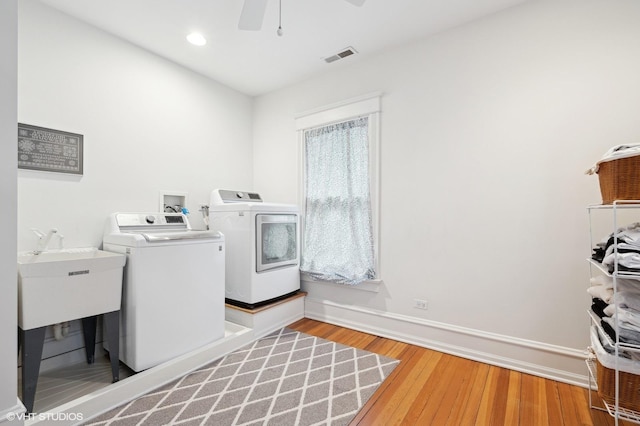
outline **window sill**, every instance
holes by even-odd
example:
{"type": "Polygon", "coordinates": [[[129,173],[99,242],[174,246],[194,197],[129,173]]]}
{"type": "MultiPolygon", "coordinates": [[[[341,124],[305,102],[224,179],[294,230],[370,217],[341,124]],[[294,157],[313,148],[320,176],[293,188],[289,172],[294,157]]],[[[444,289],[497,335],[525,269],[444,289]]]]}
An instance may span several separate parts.
{"type": "Polygon", "coordinates": [[[351,290],[364,291],[378,293],[383,282],[381,279],[368,280],[361,283],[357,285],[352,285],[340,284],[324,281],[315,280],[305,277],[302,273],[301,277],[301,281],[307,284],[318,284],[338,288],[351,290]]]}

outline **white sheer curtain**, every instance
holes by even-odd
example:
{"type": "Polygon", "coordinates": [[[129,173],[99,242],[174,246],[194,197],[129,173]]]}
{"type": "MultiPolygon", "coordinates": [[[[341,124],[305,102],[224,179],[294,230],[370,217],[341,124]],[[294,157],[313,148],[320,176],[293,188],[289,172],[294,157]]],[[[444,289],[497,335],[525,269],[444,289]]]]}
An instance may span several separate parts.
{"type": "Polygon", "coordinates": [[[303,251],[300,270],[315,279],[353,285],[375,278],[375,265],[369,178],[368,134],[368,117],[364,117],[305,131],[305,205],[303,251]]]}

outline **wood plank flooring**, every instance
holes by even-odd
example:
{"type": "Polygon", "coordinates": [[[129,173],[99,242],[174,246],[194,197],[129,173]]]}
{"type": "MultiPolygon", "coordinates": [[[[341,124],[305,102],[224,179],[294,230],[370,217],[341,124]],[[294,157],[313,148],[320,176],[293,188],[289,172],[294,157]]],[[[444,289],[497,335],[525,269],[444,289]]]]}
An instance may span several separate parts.
{"type": "MultiPolygon", "coordinates": [[[[400,364],[380,387],[352,422],[350,426],[386,425],[427,425],[431,426],[488,425],[528,426],[533,425],[588,425],[596,426],[615,425],[615,419],[605,412],[590,409],[587,389],[558,382],[437,352],[424,348],[308,319],[302,319],[288,327],[305,333],[401,360],[400,364]]],[[[619,421],[619,425],[631,425],[635,423],[619,421]]]]}

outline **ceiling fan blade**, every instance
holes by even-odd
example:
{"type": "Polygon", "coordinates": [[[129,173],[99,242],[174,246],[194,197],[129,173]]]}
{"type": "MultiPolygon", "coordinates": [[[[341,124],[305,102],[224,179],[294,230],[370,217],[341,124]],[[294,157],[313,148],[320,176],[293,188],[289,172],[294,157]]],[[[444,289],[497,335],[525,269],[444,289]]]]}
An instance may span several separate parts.
{"type": "Polygon", "coordinates": [[[363,5],[364,4],[366,0],[344,0],[354,5],[359,7],[363,5]]]}
{"type": "Polygon", "coordinates": [[[261,29],[267,3],[267,0],[244,0],[244,3],[239,22],[238,27],[241,30],[246,30],[257,31],[261,29]]]}

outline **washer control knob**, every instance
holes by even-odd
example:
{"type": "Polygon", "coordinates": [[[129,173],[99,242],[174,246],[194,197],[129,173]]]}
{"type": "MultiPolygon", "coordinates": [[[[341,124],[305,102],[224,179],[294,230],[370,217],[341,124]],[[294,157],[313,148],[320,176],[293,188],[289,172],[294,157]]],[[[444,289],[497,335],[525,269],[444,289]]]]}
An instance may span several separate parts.
{"type": "Polygon", "coordinates": [[[150,224],[153,224],[155,221],[155,216],[151,215],[149,215],[145,217],[146,222],[150,224]]]}
{"type": "Polygon", "coordinates": [[[238,198],[243,198],[244,196],[245,195],[241,192],[237,192],[236,195],[238,198]]]}

